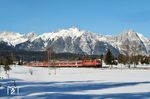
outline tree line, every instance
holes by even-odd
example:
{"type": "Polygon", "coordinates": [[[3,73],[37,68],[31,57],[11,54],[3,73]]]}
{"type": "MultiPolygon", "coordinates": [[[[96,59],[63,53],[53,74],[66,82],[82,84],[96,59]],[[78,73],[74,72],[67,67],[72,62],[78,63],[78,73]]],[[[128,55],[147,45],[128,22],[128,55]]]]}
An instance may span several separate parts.
{"type": "Polygon", "coordinates": [[[137,66],[135,65],[142,64],[150,64],[150,56],[135,55],[129,55],[131,56],[127,55],[121,54],[116,57],[114,56],[113,55],[110,49],[109,48],[106,54],[105,53],[103,60],[104,58],[104,62],[108,65],[112,65],[110,66],[115,65],[119,64],[118,63],[126,65],[128,65],[130,69],[130,65],[133,64],[135,68],[137,66]]]}

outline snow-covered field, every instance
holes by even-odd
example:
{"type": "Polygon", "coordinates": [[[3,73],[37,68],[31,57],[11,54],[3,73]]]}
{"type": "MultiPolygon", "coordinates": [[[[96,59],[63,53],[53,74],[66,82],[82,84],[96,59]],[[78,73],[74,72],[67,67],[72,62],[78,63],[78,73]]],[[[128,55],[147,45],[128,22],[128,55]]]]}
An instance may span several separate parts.
{"type": "Polygon", "coordinates": [[[33,67],[17,66],[12,66],[12,70],[9,73],[9,80],[6,76],[4,71],[1,72],[0,75],[4,79],[0,79],[0,85],[1,83],[0,92],[0,99],[6,98],[7,99],[9,98],[14,99],[47,99],[80,99],[99,99],[108,98],[123,99],[121,98],[130,99],[128,98],[137,99],[146,99],[150,98],[150,69],[120,69],[88,68],[40,68],[42,67],[37,68],[33,67]],[[15,84],[18,89],[19,87],[19,94],[17,95],[12,95],[9,93],[7,93],[8,89],[7,86],[14,86],[14,81],[15,79],[15,84]]]}

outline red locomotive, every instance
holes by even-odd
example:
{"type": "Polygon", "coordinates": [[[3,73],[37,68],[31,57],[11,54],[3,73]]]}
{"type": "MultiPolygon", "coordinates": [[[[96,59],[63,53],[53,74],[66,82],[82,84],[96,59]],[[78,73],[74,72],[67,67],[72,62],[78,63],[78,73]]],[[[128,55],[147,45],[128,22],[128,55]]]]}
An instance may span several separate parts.
{"type": "Polygon", "coordinates": [[[33,62],[27,63],[24,65],[35,67],[102,67],[102,61],[99,59],[95,59],[97,60],[83,60],[73,61],[65,60],[61,61],[55,60],[56,61],[52,60],[49,62],[33,62]]]}

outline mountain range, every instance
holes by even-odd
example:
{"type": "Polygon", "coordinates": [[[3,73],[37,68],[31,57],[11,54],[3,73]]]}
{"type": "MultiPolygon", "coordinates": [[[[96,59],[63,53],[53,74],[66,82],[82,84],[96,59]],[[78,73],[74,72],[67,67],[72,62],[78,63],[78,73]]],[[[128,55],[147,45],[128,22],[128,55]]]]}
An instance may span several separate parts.
{"type": "Polygon", "coordinates": [[[112,35],[104,35],[97,33],[90,32],[85,30],[81,30],[75,27],[70,27],[72,28],[65,29],[61,29],[54,32],[42,33],[44,34],[38,35],[33,32],[27,33],[29,34],[24,34],[12,32],[0,32],[0,50],[17,50],[36,51],[43,51],[47,49],[48,48],[52,48],[54,52],[59,53],[66,53],[64,52],[71,53],[83,54],[94,55],[101,55],[106,53],[108,49],[110,49],[114,55],[125,54],[131,54],[150,55],[150,40],[142,35],[143,34],[138,33],[133,30],[126,30],[119,34],[114,36],[112,35]]]}

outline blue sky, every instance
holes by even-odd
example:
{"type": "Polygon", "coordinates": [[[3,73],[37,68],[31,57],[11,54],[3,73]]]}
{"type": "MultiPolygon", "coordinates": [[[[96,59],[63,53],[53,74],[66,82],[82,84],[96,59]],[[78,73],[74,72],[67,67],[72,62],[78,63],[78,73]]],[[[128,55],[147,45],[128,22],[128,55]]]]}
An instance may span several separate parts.
{"type": "Polygon", "coordinates": [[[58,29],[64,28],[68,28],[72,26],[76,26],[80,28],[81,29],[83,29],[103,34],[113,34],[115,35],[127,29],[133,29],[138,32],[143,33],[146,37],[150,38],[150,0],[0,0],[0,31],[9,31],[25,33],[30,32],[35,32],[39,34],[44,32],[48,32],[55,31],[58,29]]]}

